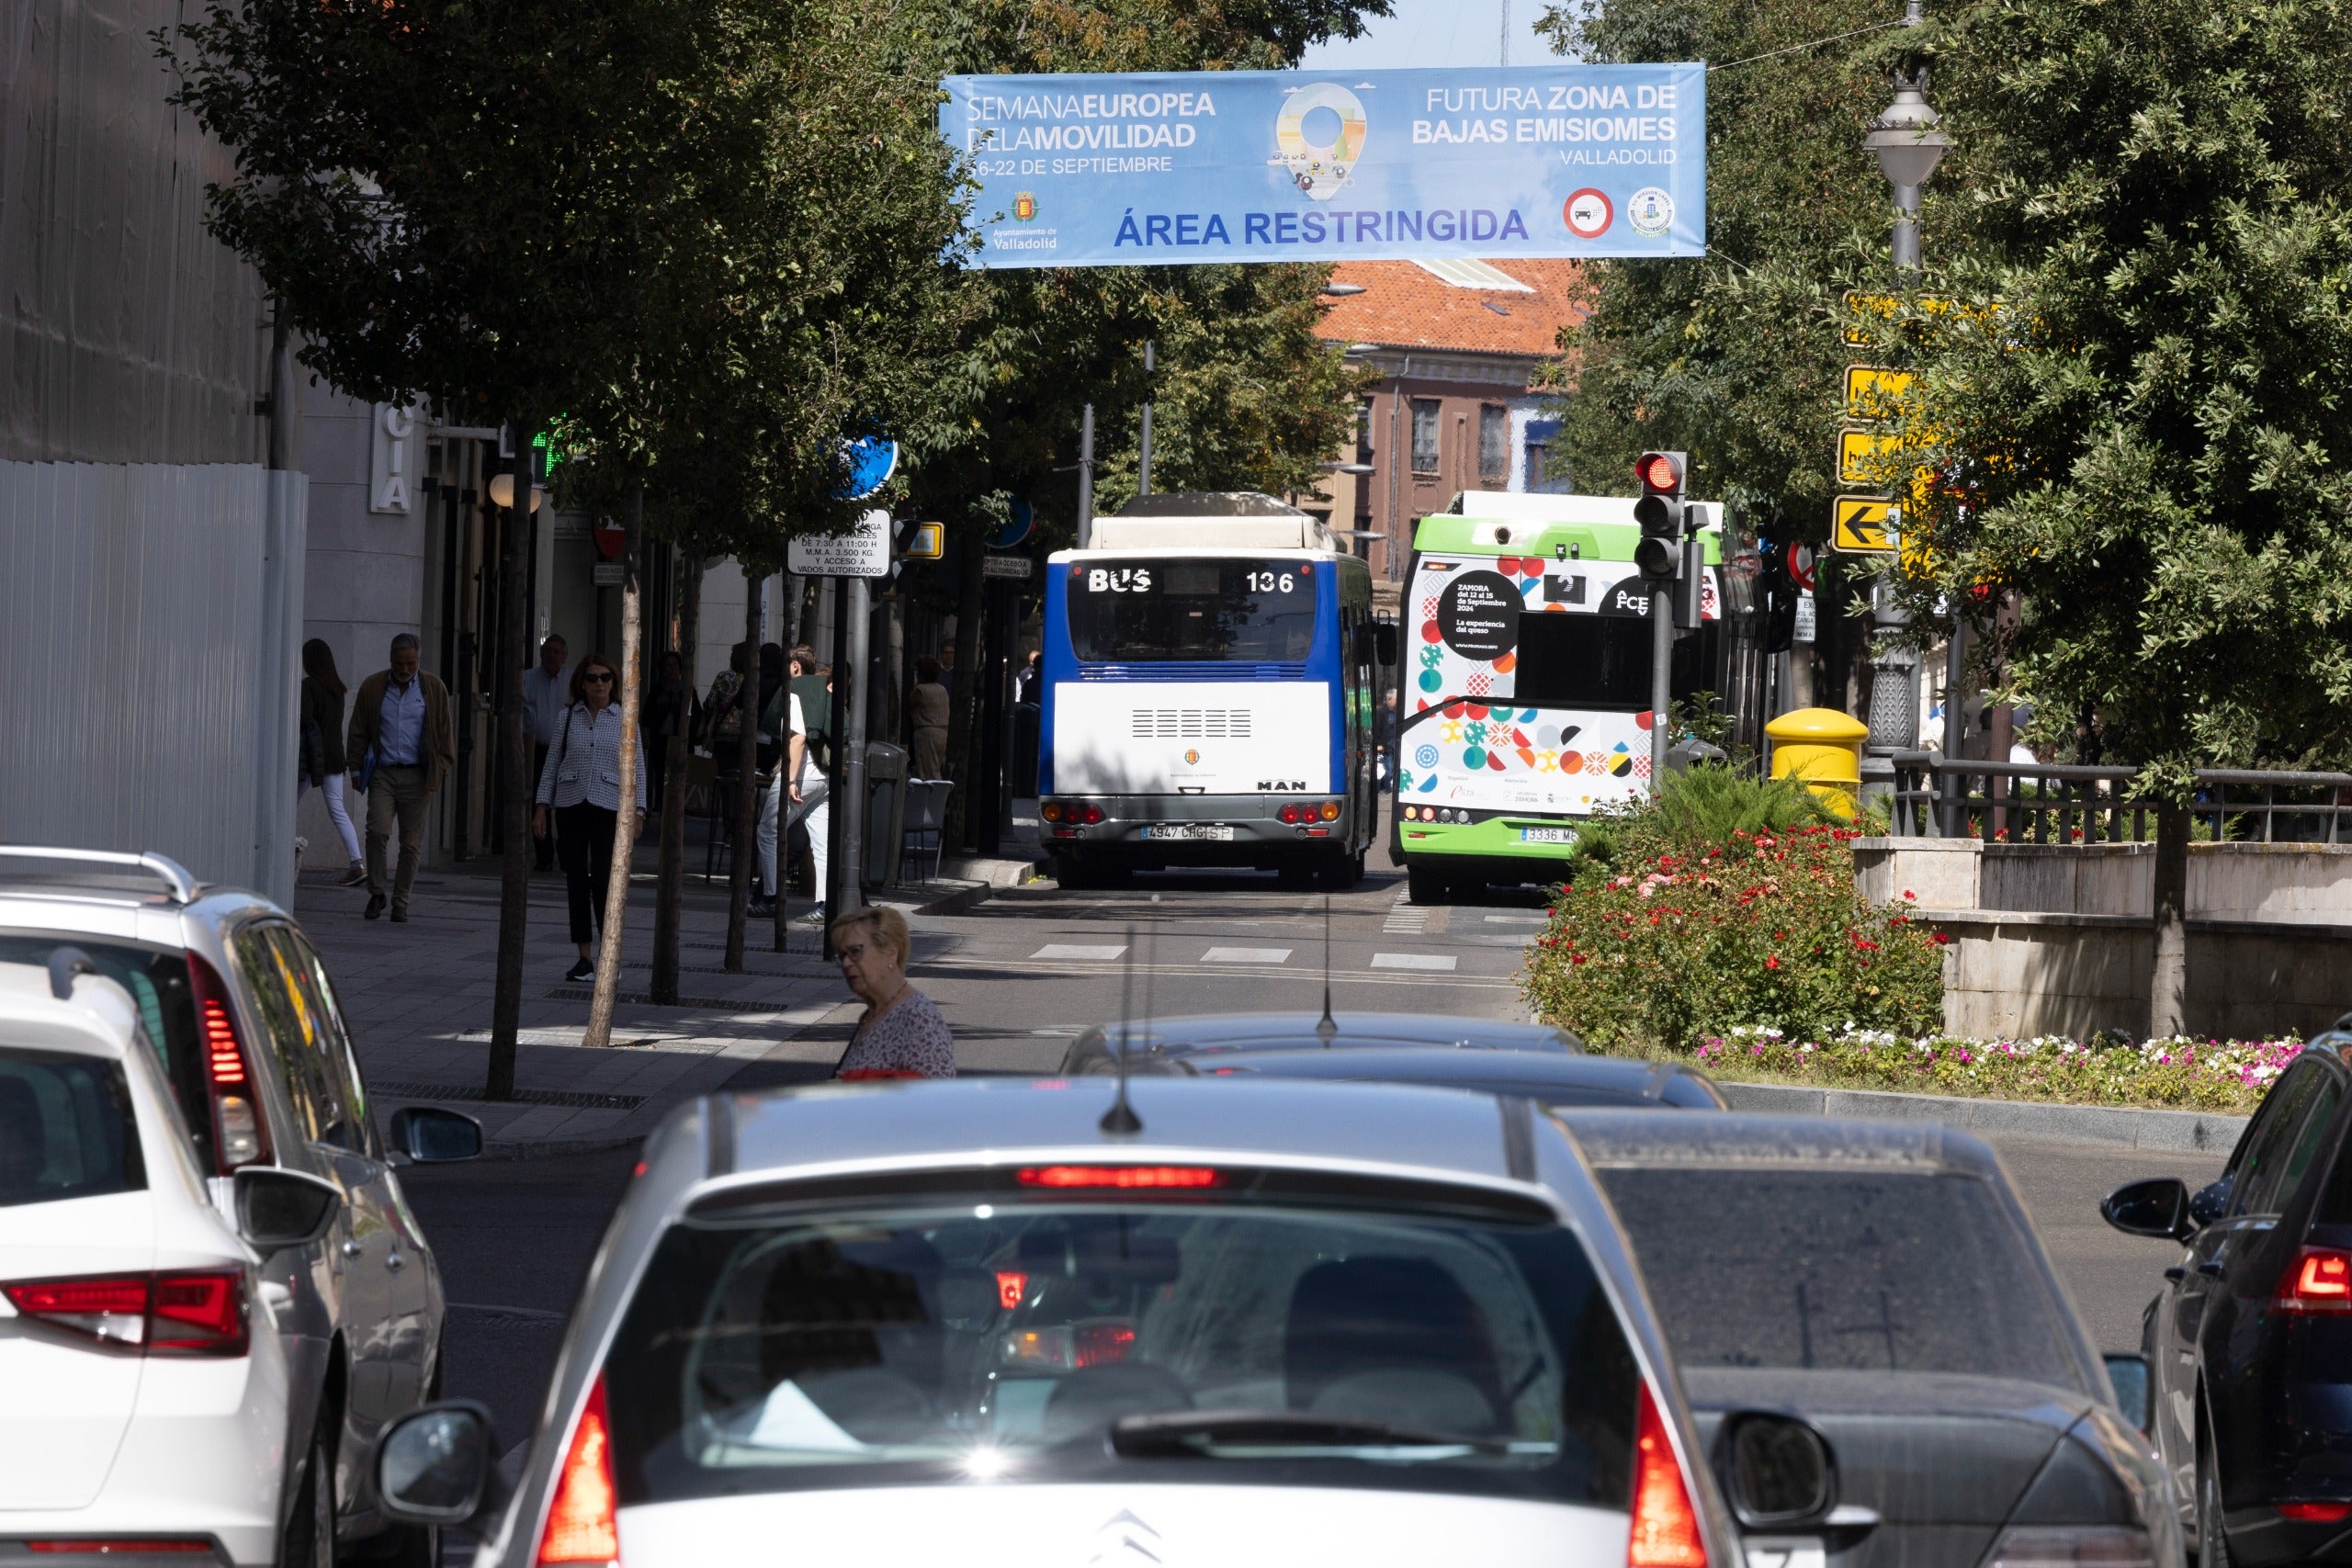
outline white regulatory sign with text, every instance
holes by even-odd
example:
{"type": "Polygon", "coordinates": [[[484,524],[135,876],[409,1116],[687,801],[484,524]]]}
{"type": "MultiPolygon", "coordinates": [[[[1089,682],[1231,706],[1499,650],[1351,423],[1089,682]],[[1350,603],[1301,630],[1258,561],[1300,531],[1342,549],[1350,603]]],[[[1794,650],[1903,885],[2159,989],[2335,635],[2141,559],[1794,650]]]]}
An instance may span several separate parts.
{"type": "Polygon", "coordinates": [[[886,577],[889,568],[889,515],[885,510],[868,511],[845,532],[799,536],[787,540],[786,570],[800,577],[886,577]]]}

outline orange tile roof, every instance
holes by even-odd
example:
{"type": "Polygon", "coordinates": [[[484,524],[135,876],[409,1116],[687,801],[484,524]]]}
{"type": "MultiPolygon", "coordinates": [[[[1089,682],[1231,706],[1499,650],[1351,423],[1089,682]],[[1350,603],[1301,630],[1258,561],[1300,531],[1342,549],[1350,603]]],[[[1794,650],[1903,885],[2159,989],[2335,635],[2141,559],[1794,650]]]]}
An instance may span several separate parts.
{"type": "Polygon", "coordinates": [[[1583,300],[1589,286],[1577,261],[1565,259],[1494,261],[1487,264],[1532,289],[1532,293],[1453,285],[1414,262],[1343,262],[1338,265],[1332,281],[1362,285],[1365,292],[1334,298],[1317,330],[1318,337],[1337,343],[1369,343],[1394,347],[1545,356],[1557,353],[1559,330],[1590,313],[1583,300]]]}

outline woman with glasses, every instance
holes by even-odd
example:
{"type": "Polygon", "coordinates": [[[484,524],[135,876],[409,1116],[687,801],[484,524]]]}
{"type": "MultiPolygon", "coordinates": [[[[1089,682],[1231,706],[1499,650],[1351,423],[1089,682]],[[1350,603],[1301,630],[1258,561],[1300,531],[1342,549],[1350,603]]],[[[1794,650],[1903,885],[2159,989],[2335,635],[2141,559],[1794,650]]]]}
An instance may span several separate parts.
{"type": "MultiPolygon", "coordinates": [[[[538,784],[533,830],[537,837],[547,836],[551,807],[556,817],[558,853],[568,883],[571,934],[580,955],[564,977],[576,983],[594,976],[593,942],[601,929],[621,799],[619,754],[622,727],[616,671],[601,655],[590,654],[577,665],[560,729],[548,750],[538,784]]],[[[641,743],[636,759],[631,838],[641,835],[644,821],[645,773],[641,743]]]]}

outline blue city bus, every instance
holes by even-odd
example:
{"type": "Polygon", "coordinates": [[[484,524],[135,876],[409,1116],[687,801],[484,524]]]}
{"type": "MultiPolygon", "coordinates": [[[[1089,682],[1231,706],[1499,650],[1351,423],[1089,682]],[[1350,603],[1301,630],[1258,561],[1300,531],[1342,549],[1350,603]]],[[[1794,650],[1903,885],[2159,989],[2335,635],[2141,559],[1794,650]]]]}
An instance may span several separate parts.
{"type": "Polygon", "coordinates": [[[1041,838],[1063,886],[1095,886],[1139,869],[1206,865],[1269,867],[1295,882],[1344,887],[1359,880],[1374,833],[1379,793],[1374,721],[1385,668],[1395,663],[1395,628],[1374,621],[1369,570],[1314,518],[1262,493],[1151,494],[1095,523],[1088,547],[1054,553],[1046,581],[1040,754],[1041,838]]]}

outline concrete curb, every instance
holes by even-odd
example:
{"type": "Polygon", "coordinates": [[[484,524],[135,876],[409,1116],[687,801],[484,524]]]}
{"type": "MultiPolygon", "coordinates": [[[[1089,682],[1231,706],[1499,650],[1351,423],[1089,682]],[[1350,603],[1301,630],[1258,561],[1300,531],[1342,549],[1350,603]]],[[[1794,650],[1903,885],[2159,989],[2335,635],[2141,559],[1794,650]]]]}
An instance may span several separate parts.
{"type": "Polygon", "coordinates": [[[1974,1133],[2148,1150],[2225,1154],[2233,1148],[2250,1118],[2209,1112],[2077,1105],[1879,1091],[1812,1089],[1799,1086],[1725,1082],[1721,1085],[1735,1110],[1909,1121],[1936,1121],[1974,1133]]]}

